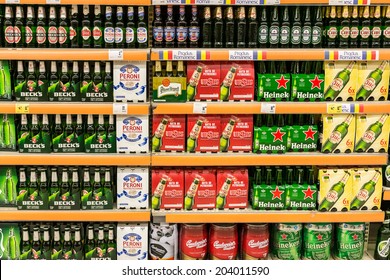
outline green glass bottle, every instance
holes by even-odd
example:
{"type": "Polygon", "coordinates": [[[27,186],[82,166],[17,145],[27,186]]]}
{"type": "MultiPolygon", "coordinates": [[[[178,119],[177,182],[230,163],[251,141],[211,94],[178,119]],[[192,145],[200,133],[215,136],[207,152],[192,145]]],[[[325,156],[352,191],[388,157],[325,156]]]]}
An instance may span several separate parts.
{"type": "Polygon", "coordinates": [[[347,117],[341,124],[337,125],[323,145],[322,148],[322,152],[326,153],[330,153],[333,152],[346,135],[347,135],[349,126],[351,123],[353,119],[353,115],[349,114],[347,117]]]}
{"type": "Polygon", "coordinates": [[[232,183],[232,179],[228,178],[227,177],[224,183],[220,189],[218,194],[216,198],[216,209],[222,210],[225,208],[226,202],[226,197],[228,194],[230,187],[232,183]]]}
{"type": "Polygon", "coordinates": [[[191,210],[193,209],[194,201],[195,196],[200,183],[200,180],[197,178],[195,178],[192,183],[188,190],[184,199],[184,209],[187,210],[191,210]]]}
{"type": "Polygon", "coordinates": [[[374,123],[368,127],[368,128],[364,133],[362,137],[358,140],[355,147],[355,151],[358,152],[366,152],[368,149],[377,138],[382,132],[382,128],[386,121],[388,116],[388,114],[383,114],[379,119],[379,120],[374,123]]]}
{"type": "Polygon", "coordinates": [[[375,191],[375,187],[381,175],[381,173],[377,171],[376,172],[372,179],[364,184],[358,192],[354,199],[352,201],[350,205],[350,209],[353,210],[358,210],[362,208],[362,207],[375,191]]]}
{"type": "Polygon", "coordinates": [[[151,199],[151,206],[153,210],[159,210],[161,206],[161,201],[163,193],[167,183],[166,179],[162,178],[156,188],[151,199]]]}
{"type": "Polygon", "coordinates": [[[194,152],[197,146],[197,140],[203,125],[203,120],[199,119],[198,119],[196,123],[193,127],[187,139],[187,152],[194,152]]]}
{"type": "Polygon", "coordinates": [[[20,256],[20,249],[17,242],[16,237],[14,233],[14,229],[12,226],[9,230],[8,240],[6,242],[6,246],[5,251],[8,252],[8,260],[18,260],[20,256]]]}
{"type": "Polygon", "coordinates": [[[352,70],[356,62],[355,61],[351,61],[346,68],[341,71],[336,75],[331,83],[325,92],[324,97],[325,101],[331,101],[336,100],[337,97],[349,81],[352,70]]]}
{"type": "Polygon", "coordinates": [[[382,79],[382,75],[387,65],[388,61],[384,60],[380,65],[380,66],[370,73],[365,80],[357,92],[356,96],[356,100],[359,101],[364,101],[368,99],[370,101],[374,100],[374,97],[369,97],[381,81],[382,79]]]}
{"type": "Polygon", "coordinates": [[[116,240],[114,234],[114,226],[110,224],[108,232],[107,248],[106,257],[112,260],[116,260],[117,258],[117,247],[116,240]]]}
{"type": "Polygon", "coordinates": [[[234,119],[230,119],[228,124],[226,126],[222,133],[222,135],[220,139],[220,151],[223,152],[227,152],[230,144],[229,142],[235,125],[236,124],[236,120],[234,119]]]}
{"type": "Polygon", "coordinates": [[[326,196],[322,201],[319,206],[319,211],[323,212],[331,210],[333,206],[338,200],[342,195],[344,192],[344,188],[350,176],[350,172],[345,172],[345,173],[341,180],[332,186],[330,190],[328,192],[326,196]]]}
{"type": "Polygon", "coordinates": [[[196,70],[193,73],[191,77],[187,86],[187,101],[194,101],[197,91],[197,86],[199,82],[203,70],[202,66],[197,66],[196,70]]]}
{"type": "Polygon", "coordinates": [[[226,75],[224,79],[220,88],[220,100],[224,101],[228,101],[229,99],[232,83],[233,83],[236,72],[236,67],[232,66],[229,71],[226,75]]]}
{"type": "Polygon", "coordinates": [[[31,244],[30,239],[29,230],[28,226],[23,226],[22,229],[22,235],[21,254],[21,259],[25,260],[26,259],[30,259],[31,257],[31,244]]]}
{"type": "Polygon", "coordinates": [[[6,115],[5,113],[3,116],[2,129],[3,127],[2,136],[3,139],[1,139],[0,138],[0,142],[2,140],[2,144],[7,148],[10,148],[8,147],[12,146],[11,135],[11,128],[7,113],[6,115]]]}
{"type": "Polygon", "coordinates": [[[164,135],[168,123],[168,119],[164,118],[163,118],[155,131],[155,132],[152,138],[152,151],[155,152],[159,152],[162,146],[162,139],[164,135]]]}
{"type": "Polygon", "coordinates": [[[378,231],[375,250],[374,257],[375,260],[388,260],[390,255],[390,209],[389,209],[385,211],[385,218],[382,225],[379,229],[378,231]]]}

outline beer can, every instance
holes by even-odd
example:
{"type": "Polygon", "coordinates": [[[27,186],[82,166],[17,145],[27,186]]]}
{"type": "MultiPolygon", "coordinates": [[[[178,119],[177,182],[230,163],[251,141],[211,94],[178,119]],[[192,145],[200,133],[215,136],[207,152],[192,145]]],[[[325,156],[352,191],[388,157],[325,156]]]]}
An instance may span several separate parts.
{"type": "Polygon", "coordinates": [[[269,233],[268,224],[243,224],[241,231],[241,259],[246,260],[262,260],[267,259],[269,248],[269,233]]]}
{"type": "Polygon", "coordinates": [[[319,223],[315,224],[310,222],[309,224],[305,224],[303,233],[304,237],[303,259],[318,260],[329,260],[331,256],[332,228],[333,228],[332,224],[328,223],[319,223]]]}
{"type": "Polygon", "coordinates": [[[155,260],[175,260],[179,258],[177,258],[178,252],[178,233],[177,224],[162,224],[150,223],[149,244],[149,249],[150,259],[155,260]]]}
{"type": "Polygon", "coordinates": [[[273,242],[273,256],[275,259],[286,260],[299,260],[301,257],[302,235],[302,224],[280,223],[275,225],[274,231],[273,242]]]}
{"type": "Polygon", "coordinates": [[[355,260],[359,260],[363,258],[364,248],[364,241],[365,223],[340,223],[337,227],[336,236],[335,257],[336,259],[355,260]]]}
{"type": "Polygon", "coordinates": [[[180,230],[180,260],[202,260],[206,259],[207,255],[208,235],[207,228],[206,224],[182,224],[180,230]]]}
{"type": "Polygon", "coordinates": [[[215,260],[233,260],[237,259],[238,253],[238,233],[237,224],[211,224],[209,232],[209,247],[210,259],[215,260]]]}

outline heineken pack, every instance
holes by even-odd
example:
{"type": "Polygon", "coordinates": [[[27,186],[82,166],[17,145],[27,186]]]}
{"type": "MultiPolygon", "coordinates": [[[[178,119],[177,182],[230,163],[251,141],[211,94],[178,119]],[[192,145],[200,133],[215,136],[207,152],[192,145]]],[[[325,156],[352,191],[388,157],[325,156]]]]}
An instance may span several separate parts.
{"type": "MultiPolygon", "coordinates": [[[[107,116],[103,115],[88,115],[87,120],[84,139],[85,151],[87,153],[116,153],[116,128],[114,122],[114,116],[112,115],[107,116]]],[[[120,119],[120,117],[117,118],[120,119]]]]}
{"type": "Polygon", "coordinates": [[[334,254],[336,259],[353,260],[362,260],[364,252],[365,228],[365,223],[339,223],[336,228],[336,237],[335,250],[334,254]]]}
{"type": "Polygon", "coordinates": [[[327,101],[353,101],[356,99],[356,95],[358,86],[358,67],[356,61],[326,61],[325,64],[324,100],[327,101]]]}
{"type": "Polygon", "coordinates": [[[305,101],[303,102],[312,101],[322,101],[324,97],[324,87],[325,75],[317,73],[318,74],[292,74],[291,77],[292,81],[291,94],[291,101],[305,101]]]}
{"type": "Polygon", "coordinates": [[[291,82],[291,78],[290,74],[286,73],[281,73],[279,74],[258,74],[257,78],[258,88],[257,101],[286,101],[290,100],[291,82]]]}
{"type": "Polygon", "coordinates": [[[323,129],[322,153],[349,153],[353,152],[354,148],[355,138],[355,128],[356,126],[355,117],[353,114],[345,115],[344,114],[338,115],[322,115],[323,129]]]}
{"type": "Polygon", "coordinates": [[[319,187],[318,204],[319,202],[318,210],[322,212],[329,211],[333,212],[338,211],[348,211],[350,208],[350,203],[352,198],[353,186],[352,187],[353,182],[350,169],[325,169],[321,168],[318,175],[319,179],[319,187]]]}
{"type": "Polygon", "coordinates": [[[81,206],[83,210],[96,210],[113,209],[114,189],[113,191],[114,186],[112,184],[114,176],[112,167],[108,167],[104,168],[100,167],[85,167],[82,169],[83,175],[82,189],[81,196],[81,206]]]}
{"type": "MultiPolygon", "coordinates": [[[[254,128],[253,153],[260,153],[275,154],[273,153],[281,154],[285,153],[287,149],[287,130],[284,124],[284,115],[277,115],[277,122],[278,123],[274,124],[274,119],[275,117],[271,114],[266,114],[266,122],[262,121],[257,121],[254,128]]],[[[263,118],[261,114],[258,118],[263,118]]]]}
{"type": "Polygon", "coordinates": [[[184,171],[180,169],[152,169],[151,200],[151,207],[153,210],[168,209],[183,209],[184,191],[184,171]]]}
{"type": "Polygon", "coordinates": [[[243,209],[247,208],[248,204],[249,183],[249,179],[248,170],[244,168],[238,168],[234,169],[218,169],[217,171],[216,204],[215,208],[220,210],[229,209],[243,209]]]}
{"type": "Polygon", "coordinates": [[[287,131],[287,152],[312,152],[317,151],[319,133],[317,125],[313,115],[307,115],[302,114],[298,115],[287,115],[287,119],[285,127],[287,131]]]}
{"type": "Polygon", "coordinates": [[[382,101],[387,100],[389,83],[390,67],[387,61],[363,61],[358,64],[359,69],[358,76],[358,87],[356,95],[356,101],[373,101],[377,100],[382,101]]]}
{"type": "Polygon", "coordinates": [[[117,227],[113,224],[103,224],[91,223],[86,226],[86,230],[84,246],[84,259],[87,260],[117,260],[117,244],[116,239],[117,233],[117,227]]]}
{"type": "MultiPolygon", "coordinates": [[[[81,84],[80,83],[79,62],[75,60],[72,64],[67,61],[63,61],[60,63],[55,62],[57,61],[52,61],[50,65],[50,71],[48,91],[48,101],[65,102],[77,102],[81,100],[80,91],[81,84]],[[59,66],[60,71],[57,71],[57,65],[59,66]]],[[[39,75],[44,75],[44,68],[42,73],[40,69],[41,74],[39,75]]],[[[40,61],[40,66],[45,67],[40,61]]]]}
{"type": "Polygon", "coordinates": [[[220,115],[189,115],[187,118],[187,146],[186,148],[187,152],[218,152],[220,148],[221,120],[220,115]]]}
{"type": "Polygon", "coordinates": [[[11,100],[12,96],[12,92],[10,68],[10,63],[7,61],[1,61],[0,59],[0,101],[2,101],[11,100]]]}
{"type": "Polygon", "coordinates": [[[238,62],[222,62],[220,74],[221,74],[221,79],[219,99],[223,101],[250,101],[254,99],[255,84],[254,61],[238,62]]]}
{"type": "Polygon", "coordinates": [[[217,194],[216,193],[217,184],[216,169],[190,169],[185,171],[185,187],[184,208],[185,210],[202,209],[215,209],[216,200],[215,198],[217,194]]]}
{"type": "Polygon", "coordinates": [[[0,151],[12,151],[16,150],[16,132],[15,115],[5,114],[0,114],[0,151]]]}
{"type": "Polygon", "coordinates": [[[16,169],[15,167],[7,166],[0,166],[0,207],[3,207],[16,206],[17,200],[17,191],[18,179],[16,169]]]}
{"type": "Polygon", "coordinates": [[[331,251],[333,231],[333,225],[328,223],[311,223],[304,225],[303,234],[303,249],[302,258],[310,260],[327,260],[331,259],[331,251]]]}
{"type": "Polygon", "coordinates": [[[80,190],[81,188],[79,171],[77,167],[55,167],[50,169],[50,178],[49,209],[52,210],[80,210],[81,194],[80,190]]]}
{"type": "Polygon", "coordinates": [[[21,239],[19,225],[16,223],[0,223],[0,260],[18,260],[21,254],[20,249],[21,239]]]}
{"type": "Polygon", "coordinates": [[[221,128],[220,147],[219,152],[249,152],[252,150],[253,134],[253,119],[252,115],[221,115],[221,128]]]}
{"type": "Polygon", "coordinates": [[[186,117],[185,115],[153,115],[153,129],[154,133],[152,137],[152,152],[159,152],[164,151],[169,152],[176,151],[178,152],[185,151],[186,117]]]}
{"type": "Polygon", "coordinates": [[[140,61],[115,61],[113,68],[113,80],[114,100],[117,102],[146,102],[147,90],[147,67],[146,62],[140,61]]]}
{"type": "Polygon", "coordinates": [[[19,210],[45,210],[49,209],[49,202],[50,187],[48,177],[49,179],[49,172],[48,168],[40,167],[23,167],[19,169],[19,181],[18,188],[17,205],[19,210]]]}
{"type": "Polygon", "coordinates": [[[47,76],[46,69],[46,65],[45,61],[40,61],[38,67],[38,62],[34,61],[28,61],[27,63],[23,61],[17,61],[17,70],[14,81],[14,94],[17,101],[48,101],[48,90],[49,80],[47,76]],[[27,69],[27,71],[24,70],[27,69]]]}
{"type": "Polygon", "coordinates": [[[116,127],[117,138],[116,136],[116,149],[117,153],[145,153],[149,151],[149,115],[125,115],[119,116],[118,114],[117,118],[116,127]]]}
{"type": "Polygon", "coordinates": [[[153,101],[158,102],[186,102],[187,98],[187,89],[186,91],[187,83],[183,63],[183,61],[178,61],[176,67],[176,71],[173,70],[173,61],[168,61],[164,62],[156,61],[153,71],[153,101]],[[164,71],[162,70],[164,67],[164,71]]]}
{"type": "Polygon", "coordinates": [[[302,238],[302,224],[294,224],[278,223],[274,224],[272,242],[272,255],[273,259],[284,260],[298,260],[301,258],[302,238]]]}
{"type": "Polygon", "coordinates": [[[117,209],[147,209],[149,205],[149,168],[133,167],[117,167],[117,209]]]}
{"type": "Polygon", "coordinates": [[[355,151],[357,152],[378,153],[387,153],[389,144],[390,120],[388,112],[387,114],[377,115],[368,115],[364,114],[356,116],[356,126],[355,151]]]}
{"type": "Polygon", "coordinates": [[[221,75],[221,66],[219,62],[209,61],[204,61],[200,62],[194,61],[189,61],[187,64],[187,101],[215,101],[219,99],[220,93],[220,89],[222,80],[221,75]]]}
{"type": "Polygon", "coordinates": [[[84,123],[82,115],[60,115],[56,114],[55,117],[54,125],[52,129],[52,146],[53,152],[57,153],[69,153],[84,152],[85,149],[84,144],[84,123]]]}
{"type": "Polygon", "coordinates": [[[111,62],[105,62],[105,71],[101,71],[101,61],[96,61],[93,68],[94,72],[90,71],[90,62],[86,61],[87,62],[83,62],[83,71],[81,79],[80,88],[81,102],[113,102],[113,79],[111,73],[111,62]],[[93,75],[90,73],[94,73],[93,75]]]}
{"type": "Polygon", "coordinates": [[[352,182],[352,198],[350,206],[351,210],[376,210],[380,209],[381,204],[383,180],[382,182],[382,172],[381,168],[358,168],[351,170],[352,182]]]}
{"type": "Polygon", "coordinates": [[[49,124],[49,120],[48,115],[38,115],[34,114],[32,115],[21,115],[21,119],[19,129],[18,142],[19,152],[24,153],[49,153],[52,151],[51,146],[51,132],[49,124]]]}
{"type": "Polygon", "coordinates": [[[148,224],[146,223],[131,224],[119,223],[117,226],[117,260],[148,260],[148,251],[149,247],[148,240],[148,224]]]}

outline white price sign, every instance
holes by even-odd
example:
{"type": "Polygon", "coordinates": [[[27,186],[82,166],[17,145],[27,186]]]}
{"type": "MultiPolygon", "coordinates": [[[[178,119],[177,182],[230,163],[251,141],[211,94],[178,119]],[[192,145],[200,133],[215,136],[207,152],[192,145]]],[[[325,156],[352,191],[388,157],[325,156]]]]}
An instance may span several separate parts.
{"type": "Polygon", "coordinates": [[[109,60],[123,60],[123,49],[109,49],[109,60]]]}
{"type": "Polygon", "coordinates": [[[61,4],[61,0],[46,0],[46,4],[61,4]]]}
{"type": "Polygon", "coordinates": [[[329,5],[335,6],[342,5],[370,5],[370,0],[329,0],[329,5]]]}
{"type": "Polygon", "coordinates": [[[113,103],[113,114],[116,115],[127,115],[128,113],[128,107],[126,103],[113,103]]]}
{"type": "Polygon", "coordinates": [[[207,103],[201,102],[195,102],[193,105],[193,113],[196,114],[206,114],[207,112],[207,103]]]}
{"type": "Polygon", "coordinates": [[[261,113],[270,114],[275,114],[276,112],[276,104],[274,103],[261,103],[261,113]]]}
{"type": "Polygon", "coordinates": [[[5,3],[8,4],[20,4],[20,0],[6,0],[5,3]]]}

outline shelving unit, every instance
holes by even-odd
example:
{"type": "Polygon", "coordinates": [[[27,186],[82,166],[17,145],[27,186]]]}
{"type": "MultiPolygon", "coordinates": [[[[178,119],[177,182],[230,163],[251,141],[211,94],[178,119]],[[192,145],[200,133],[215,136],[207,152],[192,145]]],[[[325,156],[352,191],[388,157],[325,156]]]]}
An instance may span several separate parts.
{"type": "MultiPolygon", "coordinates": [[[[301,4],[308,5],[329,5],[332,1],[326,0],[266,0],[257,0],[256,3],[252,0],[251,1],[243,0],[211,0],[206,2],[201,0],[151,0],[152,5],[162,5],[166,4],[179,5],[194,5],[192,4],[201,5],[250,5],[298,5],[296,4],[303,5],[301,4]]],[[[388,4],[388,0],[371,0],[371,5],[378,4],[376,5],[383,4],[388,4]]],[[[333,1],[333,2],[337,1],[338,0],[333,1]]]]}

